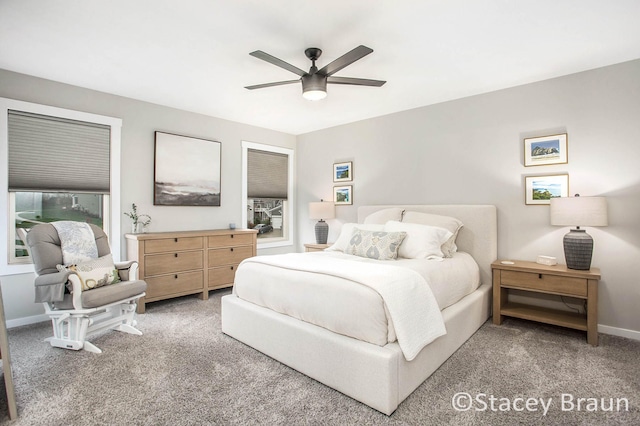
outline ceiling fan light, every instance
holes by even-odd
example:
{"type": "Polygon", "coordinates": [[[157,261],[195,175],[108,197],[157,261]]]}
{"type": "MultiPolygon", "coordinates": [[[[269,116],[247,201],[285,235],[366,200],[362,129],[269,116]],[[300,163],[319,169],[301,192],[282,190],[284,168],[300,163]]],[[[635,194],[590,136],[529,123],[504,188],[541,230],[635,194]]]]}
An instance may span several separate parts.
{"type": "Polygon", "coordinates": [[[310,100],[319,100],[324,99],[327,95],[326,89],[327,81],[326,77],[316,74],[311,74],[302,77],[303,98],[310,100]]]}
{"type": "Polygon", "coordinates": [[[315,101],[319,100],[324,99],[327,95],[326,91],[322,90],[308,90],[303,92],[303,97],[308,100],[315,101]]]}

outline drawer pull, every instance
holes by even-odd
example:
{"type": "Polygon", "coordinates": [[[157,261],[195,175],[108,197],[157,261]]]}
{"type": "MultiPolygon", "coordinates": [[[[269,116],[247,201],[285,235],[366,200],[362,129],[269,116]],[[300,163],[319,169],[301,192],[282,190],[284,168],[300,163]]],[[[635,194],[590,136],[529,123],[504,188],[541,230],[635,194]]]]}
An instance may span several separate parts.
{"type": "Polygon", "coordinates": [[[234,248],[230,248],[230,251],[233,252],[234,250],[234,248]]]}
{"type": "Polygon", "coordinates": [[[231,234],[231,238],[234,238],[234,236],[235,235],[231,234]]]}
{"type": "Polygon", "coordinates": [[[234,266],[231,266],[230,269],[233,270],[234,270],[234,266]]]}
{"type": "Polygon", "coordinates": [[[542,274],[539,274],[539,279],[542,279],[543,278],[542,274]]]}
{"type": "Polygon", "coordinates": [[[178,257],[178,253],[175,253],[174,256],[175,257],[177,258],[178,257]]]}
{"type": "Polygon", "coordinates": [[[174,238],[174,240],[177,244],[178,241],[178,238],[174,238]]]}
{"type": "Polygon", "coordinates": [[[176,279],[178,279],[178,275],[177,274],[173,277],[176,279]]]}

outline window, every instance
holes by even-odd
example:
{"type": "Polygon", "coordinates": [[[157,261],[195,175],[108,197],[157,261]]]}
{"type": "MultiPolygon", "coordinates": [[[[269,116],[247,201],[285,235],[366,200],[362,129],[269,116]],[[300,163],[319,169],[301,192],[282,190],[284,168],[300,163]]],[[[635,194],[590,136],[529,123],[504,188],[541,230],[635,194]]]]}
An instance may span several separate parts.
{"type": "Polygon", "coordinates": [[[242,141],[243,153],[243,222],[249,228],[258,230],[258,248],[264,248],[281,246],[293,244],[293,216],[292,212],[293,200],[293,150],[289,149],[242,141]]]}
{"type": "Polygon", "coordinates": [[[0,98],[0,150],[3,160],[0,166],[5,171],[0,174],[0,190],[5,189],[6,197],[0,197],[0,207],[10,214],[0,218],[0,239],[8,243],[0,247],[0,274],[31,272],[30,261],[24,241],[28,229],[38,223],[59,220],[74,220],[92,223],[102,227],[109,236],[114,256],[120,258],[120,240],[119,165],[121,120],[97,115],[0,98]]]}

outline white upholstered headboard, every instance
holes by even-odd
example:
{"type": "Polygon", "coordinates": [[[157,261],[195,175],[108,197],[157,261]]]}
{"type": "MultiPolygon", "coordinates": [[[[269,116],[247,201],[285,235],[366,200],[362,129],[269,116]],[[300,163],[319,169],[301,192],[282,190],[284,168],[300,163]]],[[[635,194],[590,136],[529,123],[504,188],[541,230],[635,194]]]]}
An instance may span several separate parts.
{"type": "Polygon", "coordinates": [[[496,207],[492,205],[377,205],[375,206],[362,206],[358,208],[358,223],[362,223],[367,216],[377,211],[393,207],[401,208],[407,211],[411,211],[435,214],[454,217],[463,222],[464,225],[460,231],[456,240],[458,250],[466,252],[472,255],[480,267],[481,283],[486,284],[492,282],[491,263],[497,259],[497,214],[496,207]]]}

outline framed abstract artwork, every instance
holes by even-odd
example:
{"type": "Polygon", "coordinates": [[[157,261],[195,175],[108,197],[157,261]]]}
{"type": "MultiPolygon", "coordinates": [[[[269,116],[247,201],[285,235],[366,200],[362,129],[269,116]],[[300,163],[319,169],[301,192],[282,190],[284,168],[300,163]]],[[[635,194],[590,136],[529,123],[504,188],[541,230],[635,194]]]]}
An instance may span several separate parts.
{"type": "Polygon", "coordinates": [[[533,166],[559,164],[564,164],[568,163],[568,135],[565,133],[555,135],[530,138],[524,138],[524,164],[526,167],[533,166]]]}
{"type": "Polygon", "coordinates": [[[350,185],[348,186],[338,186],[334,187],[334,205],[349,205],[353,204],[352,195],[352,186],[350,185]]]}
{"type": "Polygon", "coordinates": [[[569,174],[560,174],[558,175],[534,176],[525,176],[525,204],[530,205],[549,205],[551,198],[562,197],[567,197],[569,194],[569,174]]]}
{"type": "Polygon", "coordinates": [[[221,194],[221,142],[184,136],[156,131],[155,136],[154,200],[154,205],[177,206],[220,206],[221,194]]]}

